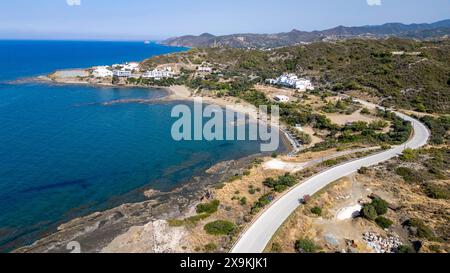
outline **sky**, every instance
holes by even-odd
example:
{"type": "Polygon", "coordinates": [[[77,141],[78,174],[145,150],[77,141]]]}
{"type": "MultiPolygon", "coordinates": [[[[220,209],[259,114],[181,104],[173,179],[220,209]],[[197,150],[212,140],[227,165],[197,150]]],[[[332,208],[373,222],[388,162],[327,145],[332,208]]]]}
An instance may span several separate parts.
{"type": "Polygon", "coordinates": [[[429,23],[450,18],[450,0],[32,0],[2,0],[0,11],[0,39],[31,39],[106,40],[159,40],[170,37],[191,34],[197,35],[206,32],[218,35],[238,33],[269,33],[286,32],[294,29],[310,31],[327,29],[340,25],[355,26],[381,24],[389,22],[416,23],[429,23]]]}

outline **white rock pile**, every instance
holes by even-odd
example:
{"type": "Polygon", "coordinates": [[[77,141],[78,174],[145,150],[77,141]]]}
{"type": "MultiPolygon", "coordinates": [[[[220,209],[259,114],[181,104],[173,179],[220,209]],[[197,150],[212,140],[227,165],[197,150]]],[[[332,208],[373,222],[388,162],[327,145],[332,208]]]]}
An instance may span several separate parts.
{"type": "Polygon", "coordinates": [[[364,241],[366,241],[368,246],[373,249],[376,253],[393,253],[399,246],[403,245],[400,239],[397,235],[389,236],[388,238],[384,238],[380,235],[375,233],[369,232],[367,232],[363,234],[363,236],[364,241]]]}

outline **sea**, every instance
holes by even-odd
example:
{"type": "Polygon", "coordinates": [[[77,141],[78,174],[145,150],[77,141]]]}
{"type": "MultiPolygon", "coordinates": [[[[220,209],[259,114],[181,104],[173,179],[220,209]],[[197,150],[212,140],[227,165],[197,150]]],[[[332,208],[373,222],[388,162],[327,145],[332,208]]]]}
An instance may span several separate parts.
{"type": "MultiPolygon", "coordinates": [[[[171,136],[171,126],[176,120],[170,116],[172,108],[177,102],[145,104],[131,103],[106,105],[101,103],[123,99],[143,99],[162,98],[165,94],[164,90],[143,88],[96,87],[77,85],[58,85],[22,80],[28,78],[47,74],[59,69],[80,68],[142,60],[157,55],[188,50],[186,48],[170,47],[153,43],[129,42],[53,41],[0,41],[0,252],[7,252],[29,244],[56,230],[57,226],[74,218],[114,207],[126,202],[138,202],[143,200],[143,194],[130,194],[141,188],[150,188],[162,191],[169,191],[189,181],[192,177],[202,175],[206,169],[222,161],[240,158],[260,152],[260,143],[248,141],[174,141],[171,136]]],[[[192,102],[182,102],[192,108],[192,102]]]]}

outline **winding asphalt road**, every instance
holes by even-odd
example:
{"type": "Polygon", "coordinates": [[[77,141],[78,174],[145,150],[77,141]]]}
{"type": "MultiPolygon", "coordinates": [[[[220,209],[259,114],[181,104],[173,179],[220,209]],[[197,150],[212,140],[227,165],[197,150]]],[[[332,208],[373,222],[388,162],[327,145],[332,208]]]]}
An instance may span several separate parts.
{"type": "MultiPolygon", "coordinates": [[[[262,253],[273,236],[286,219],[292,214],[299,205],[299,199],[306,195],[313,195],[328,185],[337,180],[354,173],[362,167],[368,167],[376,165],[399,155],[407,148],[416,149],[425,146],[430,136],[430,132],[425,126],[417,120],[403,114],[395,112],[397,115],[403,119],[412,123],[414,130],[414,135],[408,142],[400,146],[396,146],[389,150],[373,155],[337,166],[318,174],[295,187],[275,201],[260,215],[242,235],[232,249],[230,253],[262,253]]],[[[374,108],[378,106],[362,101],[357,101],[368,107],[374,108]]]]}

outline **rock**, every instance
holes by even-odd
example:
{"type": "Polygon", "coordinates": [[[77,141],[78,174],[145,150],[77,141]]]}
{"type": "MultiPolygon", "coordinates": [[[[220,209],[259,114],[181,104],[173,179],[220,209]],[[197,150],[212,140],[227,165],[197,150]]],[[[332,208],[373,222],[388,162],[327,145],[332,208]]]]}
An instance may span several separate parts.
{"type": "Polygon", "coordinates": [[[393,235],[386,238],[384,238],[380,235],[371,232],[367,232],[363,234],[363,236],[364,241],[366,241],[368,246],[378,253],[393,253],[402,243],[400,239],[397,235],[393,235]]]}

